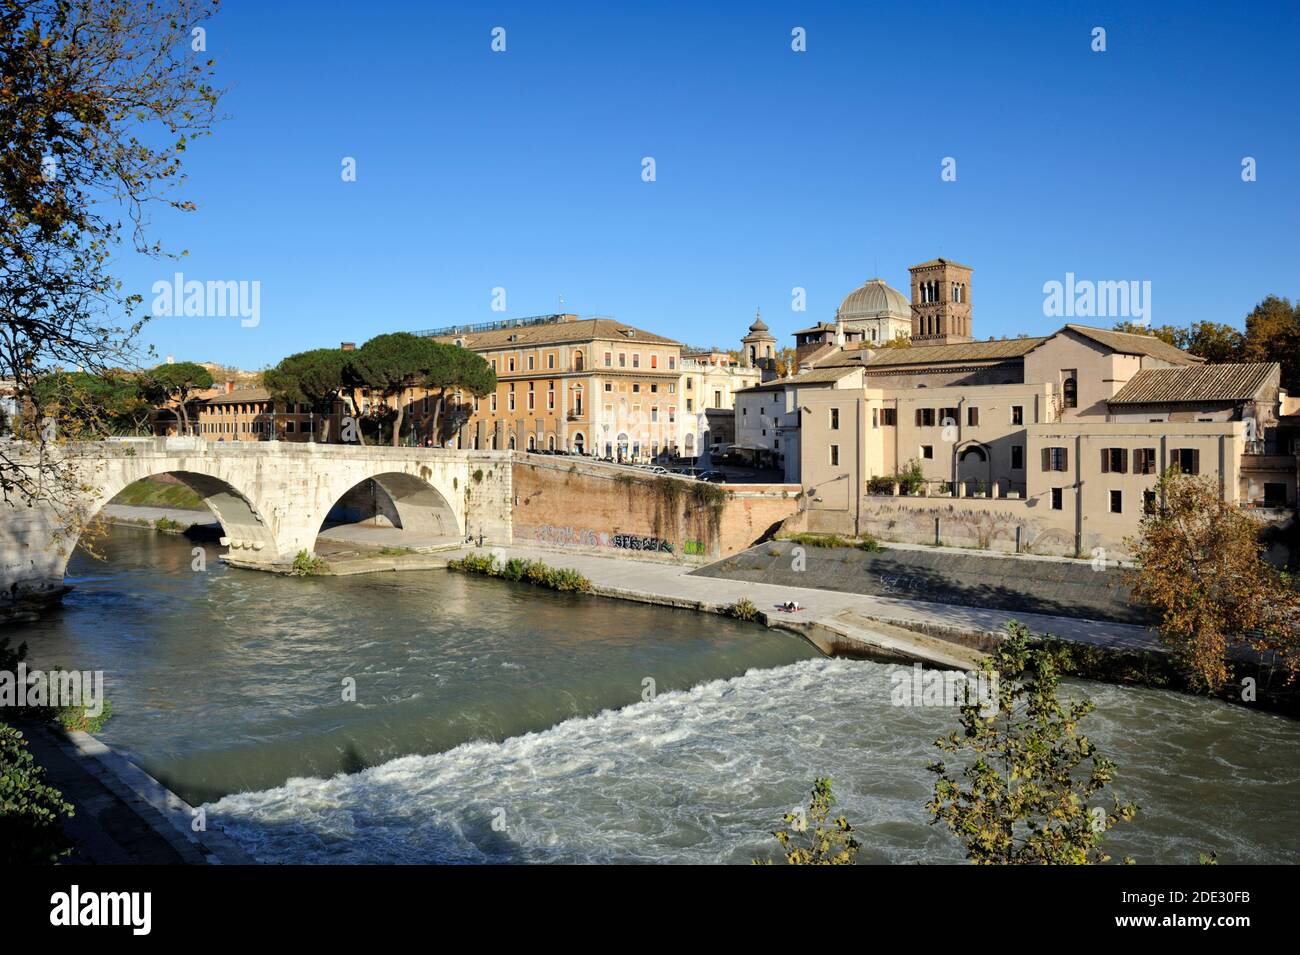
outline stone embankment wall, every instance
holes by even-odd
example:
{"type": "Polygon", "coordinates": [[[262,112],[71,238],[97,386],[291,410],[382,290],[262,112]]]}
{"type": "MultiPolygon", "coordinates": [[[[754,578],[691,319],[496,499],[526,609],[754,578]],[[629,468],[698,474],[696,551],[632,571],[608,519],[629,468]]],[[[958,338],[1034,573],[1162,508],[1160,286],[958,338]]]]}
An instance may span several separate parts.
{"type": "Polygon", "coordinates": [[[798,487],[782,485],[716,485],[566,457],[517,453],[513,465],[513,532],[515,541],[617,554],[654,555],[670,560],[706,560],[737,553],[769,535],[796,510],[798,487]]]}

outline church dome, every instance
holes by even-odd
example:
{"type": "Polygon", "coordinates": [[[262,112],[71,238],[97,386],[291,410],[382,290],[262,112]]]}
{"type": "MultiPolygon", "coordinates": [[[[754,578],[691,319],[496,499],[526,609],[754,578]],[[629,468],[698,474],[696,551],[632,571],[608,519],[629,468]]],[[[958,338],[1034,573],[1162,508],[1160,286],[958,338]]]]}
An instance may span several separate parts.
{"type": "Polygon", "coordinates": [[[879,278],[872,278],[845,297],[837,312],[837,318],[841,321],[849,321],[867,319],[894,318],[911,321],[911,308],[909,300],[901,293],[879,278]]]}

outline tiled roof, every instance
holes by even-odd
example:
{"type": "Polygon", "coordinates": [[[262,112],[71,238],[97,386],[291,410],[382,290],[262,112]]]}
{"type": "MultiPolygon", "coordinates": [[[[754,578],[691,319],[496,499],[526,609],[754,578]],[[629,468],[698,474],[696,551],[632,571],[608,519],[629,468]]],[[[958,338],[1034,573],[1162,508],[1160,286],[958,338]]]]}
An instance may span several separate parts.
{"type": "Polygon", "coordinates": [[[1063,330],[1069,330],[1093,340],[1107,348],[1123,354],[1139,354],[1174,363],[1187,365],[1200,363],[1202,359],[1195,357],[1152,335],[1127,333],[1068,323],[1063,330]]]}
{"type": "MultiPolygon", "coordinates": [[[[1017,338],[1013,339],[990,341],[978,341],[938,345],[913,345],[880,349],[864,363],[868,369],[904,365],[925,365],[954,362],[1004,360],[1021,357],[1046,340],[1045,338],[1017,338]]],[[[835,364],[857,362],[850,352],[835,360],[835,364]]]]}
{"type": "Polygon", "coordinates": [[[940,257],[910,267],[910,269],[915,269],[931,267],[942,265],[952,265],[961,268],[969,269],[970,267],[940,257]]]}
{"type": "Polygon", "coordinates": [[[1183,402],[1248,400],[1254,397],[1279,375],[1279,365],[1275,363],[1245,363],[1241,364],[1216,364],[1174,368],[1141,369],[1109,401],[1109,405],[1183,402]]]}
{"type": "Polygon", "coordinates": [[[258,387],[254,388],[240,389],[213,397],[205,400],[205,404],[224,404],[262,402],[270,400],[270,393],[265,388],[258,387]]]}
{"type": "Polygon", "coordinates": [[[454,336],[441,336],[436,340],[449,343],[459,338],[472,350],[600,341],[670,345],[681,345],[677,341],[607,318],[594,318],[565,322],[558,322],[500,329],[454,336]],[[629,330],[634,333],[631,338],[625,332],[629,330]]]}
{"type": "Polygon", "coordinates": [[[863,366],[844,366],[815,369],[790,378],[778,379],[745,389],[738,389],[735,394],[778,391],[791,386],[833,383],[851,374],[863,366]]]}

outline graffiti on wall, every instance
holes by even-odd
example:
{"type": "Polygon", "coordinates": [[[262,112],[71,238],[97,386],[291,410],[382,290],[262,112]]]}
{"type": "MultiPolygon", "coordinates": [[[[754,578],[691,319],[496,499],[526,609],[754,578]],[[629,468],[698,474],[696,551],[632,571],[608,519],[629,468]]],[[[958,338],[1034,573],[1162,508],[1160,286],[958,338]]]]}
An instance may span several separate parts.
{"type": "MultiPolygon", "coordinates": [[[[593,548],[607,547],[648,552],[674,553],[674,546],[670,541],[650,535],[605,532],[592,529],[567,526],[542,525],[534,528],[533,537],[540,543],[552,545],[588,547],[593,548]]],[[[703,543],[696,541],[687,541],[684,548],[686,553],[704,553],[703,543]]]]}

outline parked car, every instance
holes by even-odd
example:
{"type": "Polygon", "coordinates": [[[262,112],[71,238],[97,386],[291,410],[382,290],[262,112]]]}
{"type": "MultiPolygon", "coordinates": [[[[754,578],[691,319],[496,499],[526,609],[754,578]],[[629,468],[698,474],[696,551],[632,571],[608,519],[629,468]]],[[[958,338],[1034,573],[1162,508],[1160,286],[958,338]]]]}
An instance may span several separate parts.
{"type": "Polygon", "coordinates": [[[697,479],[712,483],[727,483],[727,478],[722,472],[714,470],[701,472],[697,479]]]}

